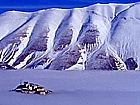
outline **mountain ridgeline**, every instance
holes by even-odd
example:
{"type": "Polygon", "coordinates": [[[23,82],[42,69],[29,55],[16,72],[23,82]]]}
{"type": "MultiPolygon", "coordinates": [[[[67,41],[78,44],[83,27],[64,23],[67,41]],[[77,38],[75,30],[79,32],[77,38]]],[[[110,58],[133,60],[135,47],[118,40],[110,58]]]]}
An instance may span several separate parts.
{"type": "Polygon", "coordinates": [[[0,14],[0,68],[6,69],[10,69],[14,68],[19,69],[38,69],[61,70],[135,70],[139,69],[140,61],[140,8],[139,10],[140,4],[138,1],[137,3],[125,4],[112,4],[114,3],[106,4],[95,4],[87,7],[79,8],[66,9],[54,8],[32,12],[8,11],[4,13],[0,14]]]}

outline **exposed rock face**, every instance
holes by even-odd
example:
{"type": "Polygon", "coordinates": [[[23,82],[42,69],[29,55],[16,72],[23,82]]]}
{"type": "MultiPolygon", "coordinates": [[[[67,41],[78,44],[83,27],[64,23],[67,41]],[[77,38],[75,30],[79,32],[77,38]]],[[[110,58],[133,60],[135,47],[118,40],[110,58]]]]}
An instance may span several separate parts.
{"type": "MultiPolygon", "coordinates": [[[[140,25],[140,3],[134,3],[130,4],[98,4],[92,5],[88,7],[82,8],[64,9],[60,9],[56,8],[26,13],[27,12],[9,11],[4,13],[0,15],[0,46],[0,62],[5,62],[7,66],[12,67],[18,69],[24,68],[37,69],[62,70],[73,70],[77,69],[88,70],[117,70],[132,69],[134,70],[139,69],[140,61],[140,46],[139,48],[140,39],[139,35],[140,31],[139,29],[140,25]]],[[[2,64],[2,68],[5,64],[2,64]]]]}
{"type": "Polygon", "coordinates": [[[126,66],[128,70],[135,70],[138,66],[136,62],[133,58],[128,58],[125,62],[126,66]]]}
{"type": "Polygon", "coordinates": [[[75,65],[80,57],[81,55],[81,53],[79,51],[79,47],[77,46],[75,46],[65,51],[61,54],[59,55],[61,56],[59,56],[54,60],[52,62],[49,68],[49,69],[56,70],[63,70],[67,69],[73,65],[75,65]]]}
{"type": "Polygon", "coordinates": [[[95,55],[92,55],[90,60],[87,61],[86,70],[126,70],[126,68],[124,62],[120,59],[119,58],[119,57],[114,54],[108,49],[106,49],[103,45],[102,48],[98,50],[98,51],[93,54],[95,55]]]}
{"type": "Polygon", "coordinates": [[[59,51],[66,47],[67,45],[68,47],[71,42],[72,37],[73,33],[73,30],[71,29],[69,29],[65,31],[66,32],[61,33],[60,37],[58,36],[60,38],[56,39],[56,41],[54,43],[54,51],[59,51]]]}
{"type": "Polygon", "coordinates": [[[86,46],[86,50],[89,52],[91,52],[95,50],[99,45],[100,41],[99,43],[99,38],[100,32],[98,30],[96,25],[90,25],[92,24],[88,25],[86,29],[85,28],[85,32],[82,33],[79,39],[79,44],[84,47],[85,46],[86,46]]]}
{"type": "Polygon", "coordinates": [[[15,69],[15,68],[9,65],[5,62],[0,62],[0,69],[15,69]]]}
{"type": "Polygon", "coordinates": [[[21,52],[21,54],[16,60],[13,64],[13,66],[15,66],[19,64],[20,64],[20,62],[24,61],[26,57],[32,53],[33,53],[33,54],[29,60],[28,60],[26,64],[29,64],[35,57],[35,52],[40,51],[38,52],[44,51],[44,53],[47,49],[47,43],[48,39],[47,35],[49,31],[49,29],[47,29],[45,30],[39,34],[37,38],[35,40],[34,39],[30,45],[29,42],[27,47],[23,52],[22,54],[21,52]]]}

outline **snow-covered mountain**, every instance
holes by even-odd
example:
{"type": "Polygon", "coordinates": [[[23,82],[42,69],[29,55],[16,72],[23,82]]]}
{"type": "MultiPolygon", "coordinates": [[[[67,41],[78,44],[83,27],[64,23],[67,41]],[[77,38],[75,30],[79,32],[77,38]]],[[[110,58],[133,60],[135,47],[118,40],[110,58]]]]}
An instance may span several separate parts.
{"type": "Polygon", "coordinates": [[[18,69],[23,68],[37,68],[55,70],[101,70],[107,70],[135,69],[135,68],[139,69],[140,61],[140,46],[139,48],[140,40],[140,4],[138,1],[137,3],[125,4],[112,4],[114,3],[106,4],[95,4],[87,7],[81,8],[66,9],[54,8],[32,12],[8,11],[0,15],[0,64],[2,68],[4,64],[6,64],[18,69]]]}

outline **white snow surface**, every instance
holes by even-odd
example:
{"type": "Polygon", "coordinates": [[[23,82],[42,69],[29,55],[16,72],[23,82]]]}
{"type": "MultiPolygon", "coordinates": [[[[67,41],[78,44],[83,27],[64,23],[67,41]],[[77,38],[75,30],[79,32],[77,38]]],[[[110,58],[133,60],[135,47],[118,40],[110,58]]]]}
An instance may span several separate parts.
{"type": "Polygon", "coordinates": [[[140,40],[140,29],[139,31],[140,23],[140,4],[138,1],[137,3],[123,4],[116,4],[112,3],[108,4],[95,4],[87,7],[79,8],[66,9],[54,8],[32,12],[8,11],[0,15],[0,50],[0,62],[5,62],[9,65],[14,67],[18,69],[23,68],[43,69],[62,70],[70,70],[75,69],[82,70],[91,69],[89,70],[100,69],[113,69],[115,64],[116,69],[127,69],[124,63],[127,59],[132,58],[135,60],[138,65],[137,69],[139,69],[140,61],[140,46],[139,48],[140,40]],[[116,67],[116,61],[121,63],[121,66],[119,65],[116,67]],[[110,59],[116,60],[113,63],[110,59]],[[105,65],[109,65],[105,67],[105,65]]]}
{"type": "Polygon", "coordinates": [[[140,101],[140,82],[139,84],[140,76],[140,72],[138,71],[66,71],[38,70],[31,70],[5,71],[1,70],[0,73],[0,84],[1,82],[0,91],[0,99],[1,97],[0,105],[139,105],[140,101]],[[43,95],[19,93],[8,91],[14,88],[18,85],[19,85],[19,81],[21,78],[23,82],[24,81],[33,82],[45,87],[46,89],[50,89],[54,92],[51,94],[43,95]]]}

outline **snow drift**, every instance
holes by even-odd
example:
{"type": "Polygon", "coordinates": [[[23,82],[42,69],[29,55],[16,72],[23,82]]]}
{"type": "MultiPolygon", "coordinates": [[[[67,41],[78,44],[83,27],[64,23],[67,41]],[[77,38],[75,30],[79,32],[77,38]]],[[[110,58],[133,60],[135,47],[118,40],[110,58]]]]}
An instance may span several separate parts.
{"type": "Polygon", "coordinates": [[[32,12],[8,11],[0,15],[0,46],[0,67],[4,69],[3,64],[7,63],[6,64],[14,68],[20,69],[21,68],[30,68],[35,69],[35,68],[55,70],[71,70],[75,69],[82,70],[114,70],[135,69],[139,69],[140,62],[140,49],[139,45],[140,41],[140,29],[139,31],[140,23],[140,3],[132,3],[130,4],[97,4],[82,8],[66,9],[54,8],[32,12]]]}
{"type": "Polygon", "coordinates": [[[140,82],[139,84],[140,76],[140,72],[138,71],[85,71],[87,70],[81,71],[63,71],[41,70],[24,70],[12,71],[6,70],[8,71],[2,71],[1,69],[0,74],[0,81],[1,85],[0,90],[0,99],[1,97],[0,105],[54,105],[139,105],[140,101],[140,82]],[[25,94],[13,92],[9,92],[9,90],[15,88],[19,83],[20,79],[38,84],[45,87],[45,88],[53,90],[53,94],[48,94],[44,96],[36,94],[25,94]]]}

